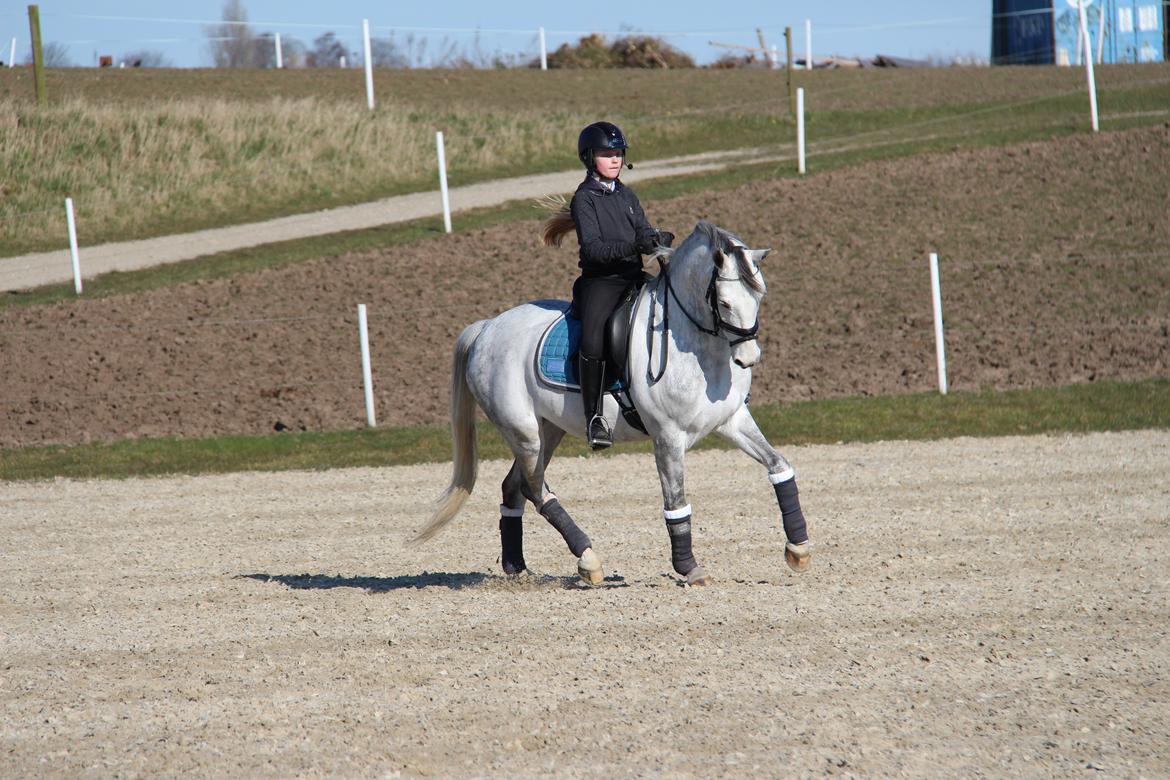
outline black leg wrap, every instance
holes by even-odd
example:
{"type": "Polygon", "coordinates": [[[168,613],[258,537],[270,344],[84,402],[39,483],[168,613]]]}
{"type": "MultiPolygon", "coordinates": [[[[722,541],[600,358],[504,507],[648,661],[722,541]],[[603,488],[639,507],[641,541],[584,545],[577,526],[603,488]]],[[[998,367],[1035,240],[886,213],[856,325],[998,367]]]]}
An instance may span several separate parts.
{"type": "Polygon", "coordinates": [[[800,544],[808,541],[808,536],[805,519],[801,510],[795,478],[774,485],[774,487],[782,516],[783,528],[788,541],[794,544],[800,544]]]}
{"type": "Polygon", "coordinates": [[[693,556],[692,549],[692,537],[690,516],[674,520],[667,520],[666,524],[670,539],[672,551],[672,563],[675,570],[678,574],[685,576],[695,569],[698,565],[693,556]]]}
{"type": "Polygon", "coordinates": [[[539,511],[546,519],[563,537],[573,555],[580,557],[584,551],[592,546],[588,537],[577,525],[560,504],[556,498],[551,498],[540,507],[539,511]]]}
{"type": "Polygon", "coordinates": [[[501,564],[504,572],[509,575],[519,573],[526,569],[523,553],[522,530],[522,517],[501,517],[499,525],[502,549],[501,564]]]}

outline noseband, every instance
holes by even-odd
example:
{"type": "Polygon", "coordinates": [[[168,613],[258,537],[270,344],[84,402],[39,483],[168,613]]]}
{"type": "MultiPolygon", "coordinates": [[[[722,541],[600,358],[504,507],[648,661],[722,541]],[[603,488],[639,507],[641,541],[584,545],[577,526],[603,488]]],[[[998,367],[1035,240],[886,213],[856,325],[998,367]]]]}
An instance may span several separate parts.
{"type": "MultiPolygon", "coordinates": [[[[723,320],[719,311],[717,291],[717,282],[743,281],[742,276],[730,277],[720,276],[718,265],[713,267],[705,297],[711,311],[712,319],[712,327],[707,327],[698,321],[685,307],[675,291],[670,278],[670,263],[664,263],[660,258],[661,277],[665,286],[666,292],[663,297],[663,349],[664,359],[662,368],[657,376],[651,376],[651,384],[658,382],[665,373],[669,353],[665,346],[665,341],[669,328],[669,303],[672,296],[679,308],[693,325],[703,333],[713,336],[721,336],[725,332],[738,338],[728,339],[729,345],[733,347],[741,343],[758,338],[759,322],[758,314],[755,322],[750,328],[743,328],[729,324],[723,320]]],[[[648,356],[648,365],[652,364],[653,341],[651,338],[648,356]]],[[[654,315],[653,304],[649,324],[653,327],[654,315]]]]}

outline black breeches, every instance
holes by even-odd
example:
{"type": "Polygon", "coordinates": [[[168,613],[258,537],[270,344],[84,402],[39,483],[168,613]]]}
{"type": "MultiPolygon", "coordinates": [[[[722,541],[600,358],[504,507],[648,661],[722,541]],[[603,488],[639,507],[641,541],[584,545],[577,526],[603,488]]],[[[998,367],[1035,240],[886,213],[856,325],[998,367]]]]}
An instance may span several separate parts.
{"type": "Polygon", "coordinates": [[[583,356],[600,360],[605,358],[605,328],[607,320],[622,298],[624,291],[634,282],[617,277],[598,277],[590,278],[580,277],[574,285],[574,309],[582,324],[580,352],[583,356]]]}

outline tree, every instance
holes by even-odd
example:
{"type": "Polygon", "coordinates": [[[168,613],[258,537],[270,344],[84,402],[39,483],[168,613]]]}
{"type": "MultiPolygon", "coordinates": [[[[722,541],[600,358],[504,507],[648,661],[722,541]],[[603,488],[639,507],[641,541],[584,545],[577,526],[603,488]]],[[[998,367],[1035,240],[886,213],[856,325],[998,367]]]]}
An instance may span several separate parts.
{"type": "MultiPolygon", "coordinates": [[[[64,44],[57,42],[51,42],[42,46],[43,67],[72,67],[73,64],[69,55],[68,47],[64,44]]],[[[31,53],[25,61],[25,64],[31,65],[33,61],[31,53]]]]}
{"type": "Polygon", "coordinates": [[[163,68],[170,68],[174,66],[170,59],[162,52],[155,50],[142,49],[125,53],[117,61],[124,62],[130,67],[163,68]]]}
{"type": "Polygon", "coordinates": [[[263,64],[258,55],[260,51],[256,44],[256,38],[247,22],[247,12],[240,0],[226,0],[222,14],[223,23],[205,29],[215,67],[258,67],[263,64]]]}
{"type": "Polygon", "coordinates": [[[407,68],[411,66],[409,55],[400,48],[393,36],[387,39],[372,39],[371,44],[371,58],[373,66],[381,68],[407,68]]]}
{"type": "Polygon", "coordinates": [[[306,66],[311,67],[337,67],[341,57],[349,55],[348,51],[332,31],[328,31],[314,39],[312,49],[306,54],[306,66]]]}
{"type": "Polygon", "coordinates": [[[307,48],[303,42],[296,38],[282,36],[282,48],[283,64],[285,68],[305,67],[307,58],[307,48]]]}
{"type": "MultiPolygon", "coordinates": [[[[270,32],[262,32],[255,36],[252,42],[254,50],[251,67],[271,69],[276,68],[275,34],[270,32]]],[[[282,63],[284,68],[298,67],[304,64],[306,58],[305,47],[297,38],[281,36],[282,63]]]]}

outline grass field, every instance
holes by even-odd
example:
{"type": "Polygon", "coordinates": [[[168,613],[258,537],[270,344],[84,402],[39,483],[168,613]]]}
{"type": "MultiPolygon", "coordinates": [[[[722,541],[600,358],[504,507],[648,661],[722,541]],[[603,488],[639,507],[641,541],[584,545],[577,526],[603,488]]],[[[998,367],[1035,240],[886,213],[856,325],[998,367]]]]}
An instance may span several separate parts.
{"type": "MultiPolygon", "coordinates": [[[[91,244],[174,233],[359,202],[436,187],[434,131],[444,130],[451,184],[570,168],[577,129],[597,117],[581,106],[607,105],[607,116],[627,127],[637,160],[715,150],[760,147],[778,151],[792,146],[795,133],[782,74],[757,71],[622,72],[622,89],[614,93],[611,75],[570,71],[387,71],[378,73],[379,109],[365,110],[359,73],[342,71],[129,71],[66,69],[49,72],[50,106],[35,107],[27,69],[0,69],[0,241],[4,255],[64,247],[63,199],[74,197],[81,242],[91,244]]],[[[881,155],[888,145],[957,145],[1006,143],[1083,130],[1088,119],[1082,76],[1072,68],[951,68],[908,71],[835,71],[800,73],[795,82],[807,87],[811,155],[843,150],[881,155]]],[[[1170,116],[1170,65],[1103,67],[1099,77],[1104,128],[1163,122],[1170,116]]]]}
{"type": "MultiPolygon", "coordinates": [[[[892,440],[926,440],[959,437],[1170,428],[1170,379],[1129,383],[1107,382],[1050,389],[982,393],[926,394],[873,398],[850,398],[752,407],[761,428],[779,448],[800,444],[892,440]]],[[[321,469],[360,466],[384,466],[443,461],[450,457],[450,435],[445,427],[418,426],[315,433],[285,433],[262,436],[229,436],[204,439],[137,439],[108,444],[28,448],[0,451],[0,480],[71,478],[125,478],[177,473],[199,474],[257,470],[321,469]]],[[[479,457],[492,460],[511,456],[492,425],[481,421],[479,428],[479,457]]],[[[581,457],[590,454],[582,441],[571,437],[558,449],[558,457],[581,457]]],[[[649,442],[622,446],[596,457],[617,453],[650,451],[649,442]]],[[[730,446],[713,434],[697,445],[699,449],[730,446]]]]}

